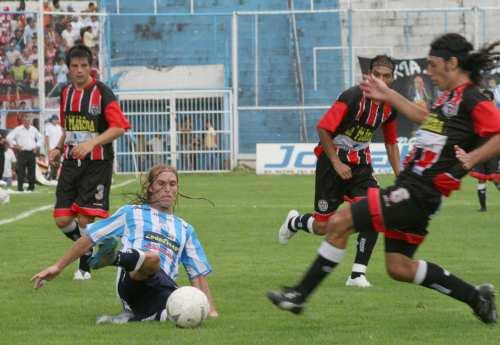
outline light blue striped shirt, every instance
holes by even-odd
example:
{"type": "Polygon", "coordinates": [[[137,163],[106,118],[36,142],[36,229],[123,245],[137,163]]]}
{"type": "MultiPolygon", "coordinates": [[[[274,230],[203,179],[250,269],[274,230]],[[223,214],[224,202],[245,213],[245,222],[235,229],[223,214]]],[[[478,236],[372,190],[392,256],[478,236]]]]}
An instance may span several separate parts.
{"type": "Polygon", "coordinates": [[[204,251],[193,227],[177,216],[160,211],[146,205],[126,205],[117,210],[113,215],[106,219],[88,225],[87,230],[88,236],[96,245],[105,238],[113,236],[121,237],[124,250],[131,248],[146,251],[156,252],[160,257],[160,264],[165,273],[173,279],[177,278],[179,263],[183,264],[190,279],[209,274],[212,270],[204,251]]]}

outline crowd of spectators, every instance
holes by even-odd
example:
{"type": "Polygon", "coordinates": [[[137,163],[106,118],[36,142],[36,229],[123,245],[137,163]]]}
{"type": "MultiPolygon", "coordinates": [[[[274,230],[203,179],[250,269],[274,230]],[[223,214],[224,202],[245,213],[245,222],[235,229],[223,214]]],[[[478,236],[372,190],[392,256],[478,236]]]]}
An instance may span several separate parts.
{"type": "MultiPolygon", "coordinates": [[[[66,52],[75,44],[83,43],[90,48],[94,56],[93,77],[98,78],[99,19],[97,15],[98,9],[94,2],[89,2],[84,10],[76,14],[71,1],[62,3],[58,0],[45,1],[43,5],[44,10],[43,21],[43,47],[38,47],[39,17],[34,11],[27,11],[25,1],[21,0],[16,8],[0,5],[0,181],[5,181],[9,186],[16,175],[16,169],[12,168],[19,150],[10,146],[6,138],[8,132],[21,124],[23,118],[28,117],[36,129],[50,135],[51,131],[46,129],[58,121],[58,115],[52,115],[46,124],[40,124],[40,116],[36,111],[39,107],[39,73],[43,73],[43,77],[47,101],[51,104],[56,104],[63,85],[68,82],[68,69],[65,63],[66,52]],[[43,71],[39,71],[38,57],[39,49],[43,49],[44,59],[43,71]],[[57,14],[57,12],[75,12],[75,15],[57,14]]],[[[55,178],[55,171],[48,171],[47,179],[55,178]]],[[[43,147],[37,151],[38,159],[47,148],[43,147]]]]}
{"type": "MultiPolygon", "coordinates": [[[[38,95],[39,91],[38,46],[37,16],[34,12],[19,13],[26,10],[25,1],[20,1],[18,8],[0,7],[0,109],[17,110],[8,112],[6,119],[0,122],[0,127],[13,128],[19,124],[19,119],[23,109],[35,109],[39,108],[38,95]]],[[[85,10],[80,11],[78,15],[44,14],[43,18],[44,36],[43,50],[45,62],[43,69],[45,92],[46,98],[57,98],[62,87],[68,80],[67,74],[68,70],[64,62],[64,57],[67,50],[77,43],[83,43],[93,51],[95,64],[92,71],[97,78],[99,29],[99,18],[94,14],[99,10],[94,2],[89,2],[85,10]]],[[[75,12],[72,5],[64,5],[58,0],[44,1],[44,12],[75,12]]]]}

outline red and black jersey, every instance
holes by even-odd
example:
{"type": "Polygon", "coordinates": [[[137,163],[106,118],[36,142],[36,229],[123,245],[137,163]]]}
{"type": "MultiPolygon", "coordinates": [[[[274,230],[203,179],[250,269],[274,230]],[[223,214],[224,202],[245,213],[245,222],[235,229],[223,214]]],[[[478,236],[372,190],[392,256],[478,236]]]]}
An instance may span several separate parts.
{"type": "Polygon", "coordinates": [[[468,173],[461,165],[455,155],[454,145],[458,145],[467,152],[477,147],[481,141],[481,137],[488,137],[495,134],[500,133],[500,111],[496,109],[493,103],[476,87],[471,84],[464,84],[451,91],[444,92],[437,100],[431,109],[430,113],[415,135],[415,145],[405,160],[405,170],[400,174],[401,178],[410,178],[424,183],[422,184],[432,186],[443,195],[449,195],[452,190],[458,189],[460,179],[468,173]]]}
{"type": "MultiPolygon", "coordinates": [[[[331,107],[323,116],[318,123],[317,127],[322,128],[332,133],[333,142],[337,150],[337,154],[343,163],[354,165],[366,165],[371,163],[371,157],[369,145],[377,128],[382,127],[384,134],[384,142],[394,145],[397,141],[396,117],[398,113],[388,104],[375,101],[365,96],[359,86],[355,86],[343,92],[331,107]]],[[[320,143],[315,149],[317,157],[324,150],[320,143]]]]}
{"type": "MultiPolygon", "coordinates": [[[[131,127],[128,121],[125,117],[111,89],[101,82],[93,80],[92,83],[83,89],[75,89],[72,84],[66,85],[61,92],[60,105],[60,117],[62,126],[65,130],[66,135],[64,151],[64,159],[72,159],[70,152],[73,145],[84,142],[93,138],[104,132],[110,127],[116,127],[126,129],[131,127]]],[[[91,153],[89,153],[85,159],[92,160],[106,160],[113,159],[114,154],[113,150],[112,143],[96,146],[91,153]]]]}

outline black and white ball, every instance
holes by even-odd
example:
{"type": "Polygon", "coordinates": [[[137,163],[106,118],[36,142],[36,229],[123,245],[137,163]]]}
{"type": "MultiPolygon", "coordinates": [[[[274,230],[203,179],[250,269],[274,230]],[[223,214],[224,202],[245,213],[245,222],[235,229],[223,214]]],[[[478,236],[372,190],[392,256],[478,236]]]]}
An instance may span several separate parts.
{"type": "Polygon", "coordinates": [[[183,328],[194,328],[200,326],[205,319],[207,318],[209,309],[209,303],[205,294],[200,290],[191,286],[184,286],[175,290],[169,297],[166,305],[167,315],[168,319],[175,323],[176,326],[183,328]]]}

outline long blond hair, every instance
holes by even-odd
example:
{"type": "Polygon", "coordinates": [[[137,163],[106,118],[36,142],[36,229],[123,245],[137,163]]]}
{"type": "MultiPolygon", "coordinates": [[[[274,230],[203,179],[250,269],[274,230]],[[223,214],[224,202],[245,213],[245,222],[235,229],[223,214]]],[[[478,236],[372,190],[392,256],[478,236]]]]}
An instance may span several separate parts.
{"type": "MultiPolygon", "coordinates": [[[[159,175],[165,172],[170,172],[174,174],[176,178],[178,185],[179,183],[179,176],[177,171],[174,167],[167,165],[160,164],[152,167],[146,176],[142,178],[141,185],[141,191],[135,195],[134,204],[148,204],[151,202],[151,198],[152,194],[150,190],[150,186],[155,182],[159,175]]],[[[193,197],[182,193],[178,190],[177,195],[188,199],[203,200],[208,202],[215,207],[215,204],[210,200],[206,198],[202,197],[193,197]]],[[[177,204],[177,198],[174,205],[177,204]]]]}

